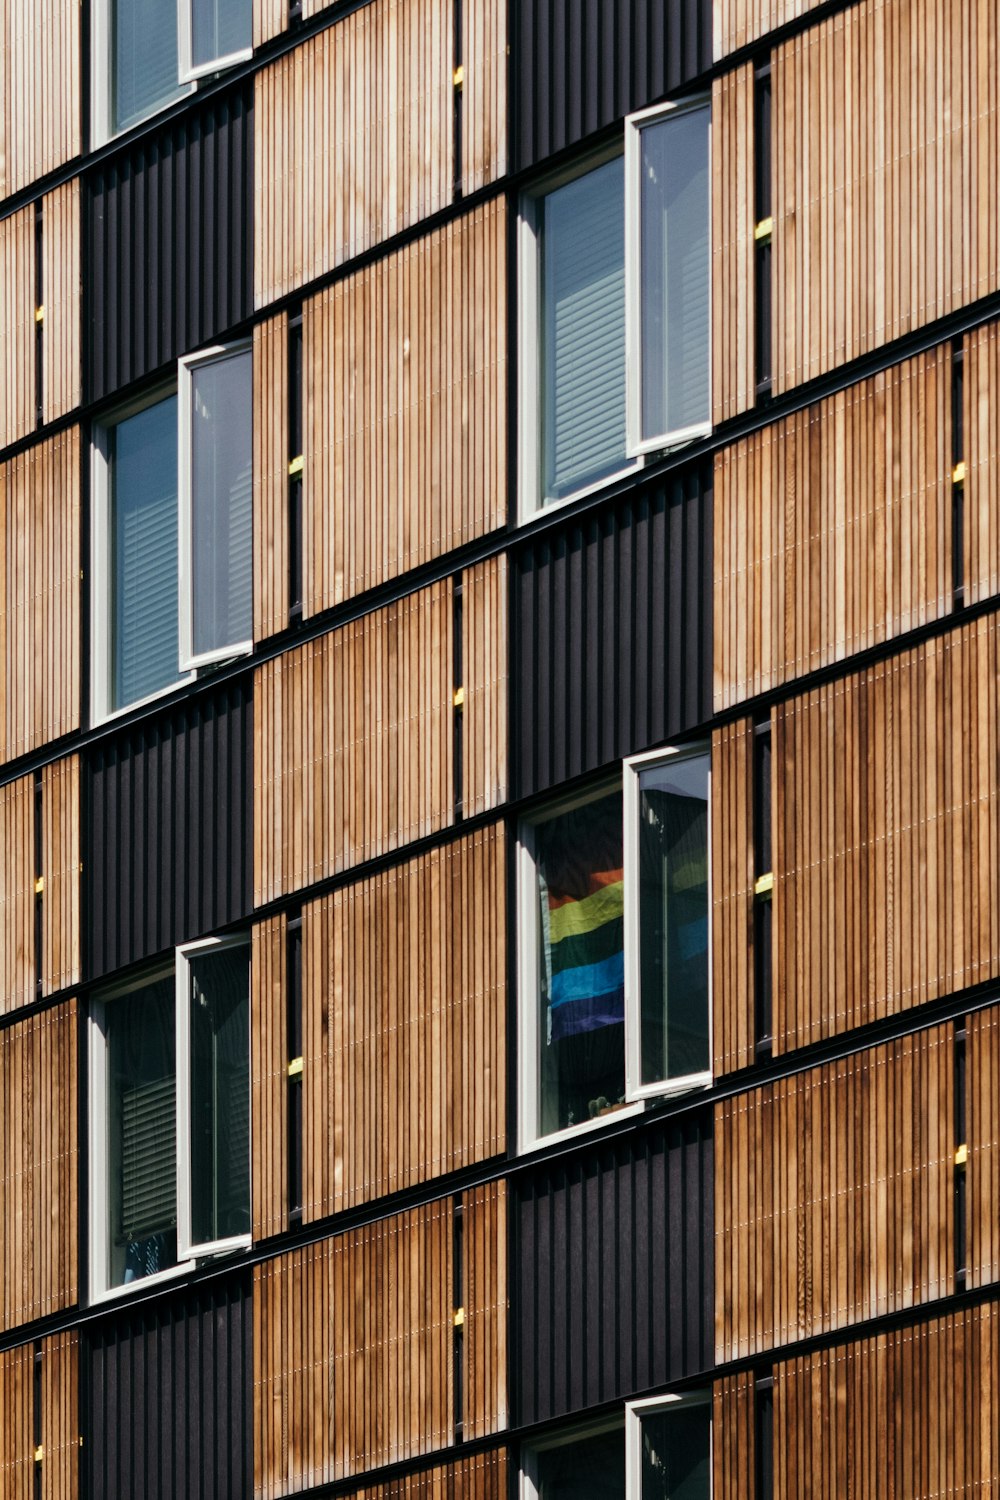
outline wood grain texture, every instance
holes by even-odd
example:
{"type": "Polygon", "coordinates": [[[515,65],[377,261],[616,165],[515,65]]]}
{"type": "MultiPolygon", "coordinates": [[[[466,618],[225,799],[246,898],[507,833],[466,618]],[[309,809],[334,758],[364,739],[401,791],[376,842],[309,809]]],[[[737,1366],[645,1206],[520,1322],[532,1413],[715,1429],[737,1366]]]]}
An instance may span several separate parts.
{"type": "Polygon", "coordinates": [[[288,0],[253,0],[252,13],[252,43],[255,50],[287,29],[288,21],[288,0]]]}
{"type": "Polygon", "coordinates": [[[77,1193],[77,1004],[75,999],[0,1030],[0,1208],[2,1275],[0,1286],[0,1332],[64,1309],[77,1302],[78,1224],[77,1193]]]}
{"type": "Polygon", "coordinates": [[[954,1286],[954,1051],[951,1025],[912,1034],[722,1101],[715,1110],[715,1237],[716,1355],[719,1362],[739,1359],[947,1295],[954,1286]]]}
{"type": "Polygon", "coordinates": [[[711,752],[712,986],[713,1073],[718,1076],[753,1064],[755,1053],[754,880],[753,722],[746,718],[713,731],[711,752]]]}
{"type": "Polygon", "coordinates": [[[963,409],[964,459],[966,467],[963,532],[963,572],[966,603],[974,603],[1000,594],[1000,324],[992,322],[975,329],[964,337],[963,409]]]}
{"type": "Polygon", "coordinates": [[[77,408],[82,400],[80,183],[78,177],[46,194],[42,201],[42,300],[44,311],[42,330],[43,391],[43,418],[46,424],[77,408]]]}
{"type": "Polygon", "coordinates": [[[1000,971],[1000,896],[996,853],[1000,845],[1000,739],[998,735],[998,617],[991,614],[772,710],[774,897],[773,1050],[784,1052],[892,1015],[997,976],[1000,971]]]}
{"type": "Polygon", "coordinates": [[[965,1140],[968,1148],[966,1207],[966,1234],[968,1285],[979,1287],[1000,1281],[1000,1095],[1000,1006],[995,1005],[970,1015],[968,1024],[965,1140]]]}
{"type": "Polygon", "coordinates": [[[465,1313],[462,1345],[463,1437],[473,1441],[505,1428],[508,1420],[507,1363],[508,1290],[507,1285],[507,1183],[495,1182],[462,1194],[462,1291],[465,1313]]]}
{"type": "Polygon", "coordinates": [[[289,426],[289,366],[287,314],[283,313],[256,326],[253,333],[253,631],[255,643],[287,627],[289,621],[290,570],[288,504],[289,426]]]}
{"type": "Polygon", "coordinates": [[[45,765],[42,771],[42,872],[44,883],[42,895],[42,993],[47,995],[78,984],[82,978],[80,893],[81,883],[81,845],[80,756],[74,755],[45,765]]]}
{"type": "Polygon", "coordinates": [[[2,0],[0,7],[0,199],[5,198],[75,157],[82,149],[81,116],[81,0],[42,0],[27,6],[20,0],[2,0]]]}
{"type": "Polygon", "coordinates": [[[252,928],[251,965],[251,1027],[252,1233],[255,1241],[286,1231],[289,1211],[288,1116],[287,920],[283,913],[252,928]]]}
{"type": "Polygon", "coordinates": [[[508,1500],[508,1465],[506,1449],[501,1448],[487,1450],[450,1463],[439,1464],[380,1483],[366,1485],[348,1492],[352,1500],[508,1500]]]}
{"type": "Polygon", "coordinates": [[[303,1102],[304,1220],[317,1220],[500,1154],[505,1149],[506,952],[505,948],[506,848],[503,824],[496,824],[308,904],[303,911],[304,1041],[303,1102]]]}
{"type": "Polygon", "coordinates": [[[452,0],[370,0],[270,65],[255,76],[254,134],[254,306],[260,308],[443,208],[451,200],[454,148],[452,0]]]}
{"type": "Polygon", "coordinates": [[[26,450],[0,466],[0,661],[4,669],[4,687],[0,695],[0,762],[11,760],[80,727],[80,484],[81,442],[79,429],[75,427],[26,450]]]}
{"type": "Polygon", "coordinates": [[[478,191],[507,172],[507,6],[504,0],[462,0],[462,45],[464,73],[462,108],[462,188],[465,195],[478,191]]]}
{"type": "Polygon", "coordinates": [[[796,1500],[800,1497],[876,1497],[880,1500],[926,1500],[945,1495],[971,1500],[1000,1493],[1000,1304],[993,1302],[785,1362],[774,1366],[774,1500],[796,1500]]]}
{"type": "Polygon", "coordinates": [[[34,1500],[34,1344],[28,1344],[0,1352],[0,1497],[4,1500],[34,1500]]]}
{"type": "Polygon", "coordinates": [[[762,429],[717,453],[714,468],[714,705],[718,711],[883,642],[947,613],[952,603],[952,366],[950,345],[941,345],[762,429]]]}
{"type": "Polygon", "coordinates": [[[0,786],[0,980],[0,1014],[7,1014],[35,1000],[36,965],[34,924],[35,920],[34,781],[32,776],[25,776],[0,786]]]}
{"type": "Polygon", "coordinates": [[[41,1500],[76,1500],[79,1493],[80,1416],[79,1393],[79,1335],[74,1329],[42,1340],[41,1418],[43,1457],[41,1465],[41,1500]]]}
{"type": "MultiPolygon", "coordinates": [[[[35,213],[33,204],[0,220],[0,450],[34,431],[36,416],[35,393],[36,373],[35,300],[35,213]]],[[[13,10],[17,0],[7,0],[13,10]]],[[[0,101],[6,98],[0,88],[0,101]]]]}
{"type": "Polygon", "coordinates": [[[450,578],[412,594],[259,667],[254,678],[254,899],[256,906],[451,825],[454,816],[452,669],[453,649],[452,584],[450,578]]]}
{"type": "Polygon", "coordinates": [[[755,243],[754,238],[754,69],[750,63],[713,82],[711,118],[712,215],[712,421],[716,425],[752,407],[755,401],[754,296],[755,243]]]}
{"type": "Polygon", "coordinates": [[[774,188],[774,390],[784,392],[996,290],[1000,282],[1000,240],[994,206],[1000,159],[1000,71],[996,66],[1000,13],[993,0],[972,0],[957,6],[946,0],[861,0],[776,48],[773,57],[774,188]]]}
{"type": "Polygon", "coordinates": [[[462,651],[464,702],[462,720],[462,795],[464,815],[472,817],[502,805],[508,797],[508,728],[507,709],[508,687],[508,588],[506,555],[501,555],[462,571],[462,651]]]}
{"type": "Polygon", "coordinates": [[[714,0],[713,55],[716,61],[806,14],[824,0],[714,0]]]}
{"type": "Polygon", "coordinates": [[[755,1396],[753,1372],[742,1372],[716,1381],[713,1389],[712,1430],[712,1500],[741,1500],[755,1494],[755,1396]]]}
{"type": "Polygon", "coordinates": [[[506,516],[506,206],[501,198],[483,206],[346,278],[305,303],[303,325],[305,404],[304,505],[305,615],[317,613],[502,526],[506,516]]]}

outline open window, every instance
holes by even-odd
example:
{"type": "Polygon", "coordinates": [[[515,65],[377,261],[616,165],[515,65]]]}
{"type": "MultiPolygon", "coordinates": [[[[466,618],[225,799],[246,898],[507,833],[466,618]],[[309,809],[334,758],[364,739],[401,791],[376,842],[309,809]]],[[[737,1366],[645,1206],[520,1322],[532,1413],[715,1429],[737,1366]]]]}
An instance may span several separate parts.
{"type": "Polygon", "coordinates": [[[667,1396],[631,1403],[626,1408],[627,1500],[711,1500],[711,1392],[699,1391],[681,1396],[667,1396]]]}
{"type": "Polygon", "coordinates": [[[520,1500],[576,1500],[585,1494],[588,1500],[625,1500],[626,1460],[620,1412],[616,1417],[585,1426],[574,1425],[545,1440],[523,1450],[520,1492],[520,1500]]]}
{"type": "Polygon", "coordinates": [[[230,66],[252,55],[252,10],[248,0],[178,0],[178,24],[179,78],[183,81],[190,81],[230,66]]]}

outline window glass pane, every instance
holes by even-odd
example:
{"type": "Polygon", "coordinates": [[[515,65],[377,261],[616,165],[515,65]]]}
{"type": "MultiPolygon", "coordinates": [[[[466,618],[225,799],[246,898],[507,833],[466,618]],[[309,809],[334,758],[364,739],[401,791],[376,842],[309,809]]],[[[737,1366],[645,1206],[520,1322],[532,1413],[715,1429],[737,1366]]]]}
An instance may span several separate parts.
{"type": "Polygon", "coordinates": [[[176,6],[168,0],[112,0],[113,129],[122,130],[146,117],[178,95],[178,28],[176,6]]]}
{"type": "Polygon", "coordinates": [[[250,48],[252,43],[251,26],[251,9],[249,0],[192,0],[192,61],[196,68],[213,61],[250,48]]]}
{"type": "Polygon", "coordinates": [[[542,1135],[595,1118],[624,1102],[624,948],[621,788],[538,824],[535,830],[536,870],[540,917],[539,1126],[542,1135]]]}
{"type": "Polygon", "coordinates": [[[123,707],[167,686],[178,679],[177,498],[177,397],[171,397],[117,424],[110,432],[112,503],[112,708],[123,707]]]}
{"type": "Polygon", "coordinates": [[[246,946],[201,953],[190,957],[191,1135],[192,1239],[196,1245],[250,1233],[249,1168],[249,956],[246,946]]]}
{"type": "Polygon", "coordinates": [[[674,759],[640,772],[639,878],[640,928],[641,1079],[644,1084],[708,1070],[709,899],[708,882],[708,789],[709,759],[708,754],[674,759]]]}
{"type": "Polygon", "coordinates": [[[623,160],[620,156],[545,196],[541,208],[543,334],[542,355],[544,498],[556,500],[622,467],[626,460],[625,405],[624,186],[623,160]]]}
{"type": "Polygon", "coordinates": [[[673,1410],[647,1415],[642,1418],[641,1500],[710,1500],[710,1406],[705,1404],[679,1405],[673,1410]]]}
{"type": "Polygon", "coordinates": [[[175,1034],[173,978],[168,976],[107,1004],[108,1094],[109,1286],[123,1285],[176,1264],[175,1034]]]}
{"type": "Polygon", "coordinates": [[[709,182],[708,178],[709,112],[708,107],[674,113],[641,129],[641,165],[640,210],[641,230],[642,438],[647,439],[709,421],[709,182]]]}
{"type": "Polygon", "coordinates": [[[537,1456],[537,1479],[539,1500],[579,1500],[585,1496],[589,1500],[625,1500],[625,1463],[623,1434],[619,1428],[606,1433],[582,1437],[539,1452],[537,1456]]]}
{"type": "Polygon", "coordinates": [[[250,640],[252,633],[252,565],[251,542],[252,483],[252,355],[249,350],[193,368],[192,377],[192,524],[193,644],[196,657],[250,640]]]}

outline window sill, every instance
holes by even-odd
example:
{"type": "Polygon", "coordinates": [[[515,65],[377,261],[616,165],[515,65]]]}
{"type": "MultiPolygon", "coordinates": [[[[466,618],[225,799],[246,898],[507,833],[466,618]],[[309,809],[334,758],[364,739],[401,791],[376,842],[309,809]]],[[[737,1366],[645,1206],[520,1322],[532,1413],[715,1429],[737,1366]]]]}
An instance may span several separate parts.
{"type": "Polygon", "coordinates": [[[574,503],[598,493],[605,488],[617,483],[640,472],[644,463],[643,457],[638,457],[620,469],[565,496],[536,504],[531,508],[519,507],[518,526],[523,526],[568,507],[574,503]]]}
{"type": "Polygon", "coordinates": [[[167,1284],[196,1268],[196,1260],[186,1260],[164,1270],[117,1286],[90,1293],[88,1305],[92,1307],[119,1302],[137,1296],[143,1289],[154,1288],[167,1284]]]}
{"type": "Polygon", "coordinates": [[[107,711],[101,711],[92,707],[91,718],[91,727],[96,728],[114,721],[152,704],[197,680],[197,673],[192,671],[181,676],[173,682],[151,694],[115,709],[107,711]]]}
{"type": "Polygon", "coordinates": [[[528,1140],[521,1140],[519,1147],[519,1154],[524,1155],[591,1134],[621,1120],[633,1117],[643,1112],[645,1105],[642,1099],[624,1103],[609,1110],[595,1118],[528,1140]]]}

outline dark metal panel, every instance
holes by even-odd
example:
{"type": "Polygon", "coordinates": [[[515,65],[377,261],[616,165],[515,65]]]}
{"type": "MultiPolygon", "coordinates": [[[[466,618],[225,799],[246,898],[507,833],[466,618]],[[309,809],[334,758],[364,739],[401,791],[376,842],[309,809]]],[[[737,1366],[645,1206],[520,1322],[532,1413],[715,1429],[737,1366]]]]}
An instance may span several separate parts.
{"type": "Polygon", "coordinates": [[[536,537],[514,553],[514,678],[512,739],[518,795],[529,795],[690,731],[711,716],[712,614],[712,469],[706,462],[666,481],[638,484],[627,495],[536,537]]]}
{"type": "Polygon", "coordinates": [[[83,1450],[90,1497],[115,1496],[119,1500],[242,1500],[252,1493],[252,1308],[249,1277],[242,1271],[223,1286],[158,1297],[153,1304],[114,1314],[84,1333],[83,1373],[86,1441],[83,1450]]]}
{"type": "Polygon", "coordinates": [[[563,0],[512,0],[515,166],[528,168],[623,118],[628,113],[683,88],[712,65],[712,0],[563,0]]]}
{"type": "Polygon", "coordinates": [[[199,695],[93,746],[86,754],[84,857],[87,937],[86,966],[88,977],[98,977],[246,916],[251,910],[252,808],[252,689],[249,679],[241,680],[199,695]]]}
{"type": "Polygon", "coordinates": [[[87,271],[84,281],[86,344],[86,398],[98,400],[176,360],[178,356],[224,334],[252,312],[252,92],[244,85],[191,111],[96,167],[85,182],[87,271]]]}
{"type": "Polygon", "coordinates": [[[665,1123],[540,1167],[518,1183],[515,1200],[515,1395],[518,1423],[530,1423],[578,1412],[600,1403],[620,1399],[710,1368],[714,1360],[713,1285],[713,1159],[710,1115],[708,1111],[677,1123],[665,1123]]]}

